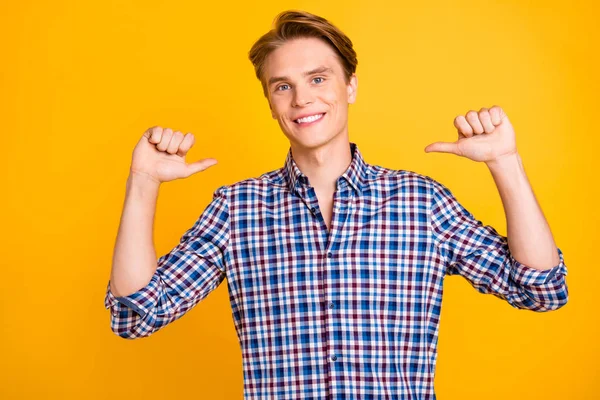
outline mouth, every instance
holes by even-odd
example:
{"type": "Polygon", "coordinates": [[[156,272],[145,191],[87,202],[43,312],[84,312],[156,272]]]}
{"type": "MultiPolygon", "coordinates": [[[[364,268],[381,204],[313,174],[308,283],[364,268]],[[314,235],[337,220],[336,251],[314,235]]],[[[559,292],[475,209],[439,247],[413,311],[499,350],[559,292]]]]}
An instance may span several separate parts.
{"type": "Polygon", "coordinates": [[[318,113],[320,114],[315,114],[307,116],[293,120],[295,124],[299,125],[300,126],[310,126],[315,124],[322,120],[326,113],[318,113]]]}

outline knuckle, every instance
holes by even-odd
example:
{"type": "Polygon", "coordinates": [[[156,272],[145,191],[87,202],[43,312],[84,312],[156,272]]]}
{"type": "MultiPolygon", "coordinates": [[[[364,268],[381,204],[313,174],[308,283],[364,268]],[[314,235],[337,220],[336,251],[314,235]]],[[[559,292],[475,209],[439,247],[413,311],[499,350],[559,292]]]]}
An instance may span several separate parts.
{"type": "Polygon", "coordinates": [[[477,118],[477,112],[473,110],[470,110],[468,113],[467,111],[466,118],[469,119],[477,118]]]}
{"type": "Polygon", "coordinates": [[[155,135],[160,135],[162,131],[162,128],[158,126],[153,126],[155,127],[152,127],[147,130],[149,137],[151,137],[155,135]]]}

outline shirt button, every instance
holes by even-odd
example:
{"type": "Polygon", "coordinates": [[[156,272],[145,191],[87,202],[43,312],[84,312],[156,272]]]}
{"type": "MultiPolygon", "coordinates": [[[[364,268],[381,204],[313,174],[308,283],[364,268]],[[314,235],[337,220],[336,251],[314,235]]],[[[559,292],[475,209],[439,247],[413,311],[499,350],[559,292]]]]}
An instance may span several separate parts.
{"type": "Polygon", "coordinates": [[[316,210],[315,207],[312,207],[311,210],[312,213],[315,213],[316,210]]]}
{"type": "Polygon", "coordinates": [[[333,256],[331,252],[328,252],[327,255],[328,258],[331,258],[333,256]]]}
{"type": "Polygon", "coordinates": [[[335,306],[336,305],[332,302],[331,301],[328,305],[328,308],[333,309],[335,306]]]}
{"type": "Polygon", "coordinates": [[[330,358],[331,361],[335,361],[337,360],[337,356],[336,355],[332,355],[330,358]]]}

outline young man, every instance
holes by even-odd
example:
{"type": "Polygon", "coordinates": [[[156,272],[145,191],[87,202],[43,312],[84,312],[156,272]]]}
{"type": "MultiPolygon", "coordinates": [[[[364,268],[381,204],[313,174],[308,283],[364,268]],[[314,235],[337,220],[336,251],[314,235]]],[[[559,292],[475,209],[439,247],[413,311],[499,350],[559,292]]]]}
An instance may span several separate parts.
{"type": "Polygon", "coordinates": [[[433,399],[437,338],[444,276],[458,274],[467,279],[478,291],[500,297],[516,308],[538,311],[556,310],[567,302],[566,267],[526,177],[516,148],[513,128],[500,106],[469,112],[453,121],[459,137],[456,143],[433,143],[424,150],[450,152],[487,164],[496,183],[506,211],[508,234],[506,238],[474,218],[440,182],[412,171],[388,169],[366,163],[356,144],[348,141],[348,107],[357,96],[356,56],[349,38],[323,18],[301,12],[284,12],[277,17],[274,28],[258,40],[249,52],[272,113],[291,145],[282,168],[216,190],[212,201],[174,249],[157,260],[152,241],[152,223],[160,183],[185,177],[214,165],[214,158],[186,165],[185,156],[194,143],[193,135],[155,127],[146,131],[134,151],[125,204],[114,253],[113,266],[105,303],[112,313],[112,331],[125,338],[146,337],[185,314],[227,278],[233,318],[243,356],[244,396],[249,399],[354,399],[358,398],[433,399]]]}

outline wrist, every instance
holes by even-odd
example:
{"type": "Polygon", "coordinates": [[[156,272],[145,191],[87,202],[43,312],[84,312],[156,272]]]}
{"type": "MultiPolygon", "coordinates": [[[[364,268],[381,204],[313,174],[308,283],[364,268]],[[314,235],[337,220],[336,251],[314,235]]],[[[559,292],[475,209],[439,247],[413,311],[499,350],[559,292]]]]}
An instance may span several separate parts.
{"type": "Polygon", "coordinates": [[[521,160],[520,156],[517,151],[513,153],[507,154],[486,162],[485,163],[492,173],[496,172],[500,172],[504,170],[509,170],[517,166],[521,165],[521,160]]]}
{"type": "Polygon", "coordinates": [[[141,188],[145,190],[157,190],[160,186],[161,182],[146,172],[136,171],[130,169],[130,173],[127,180],[127,186],[128,188],[133,186],[141,188]]]}

